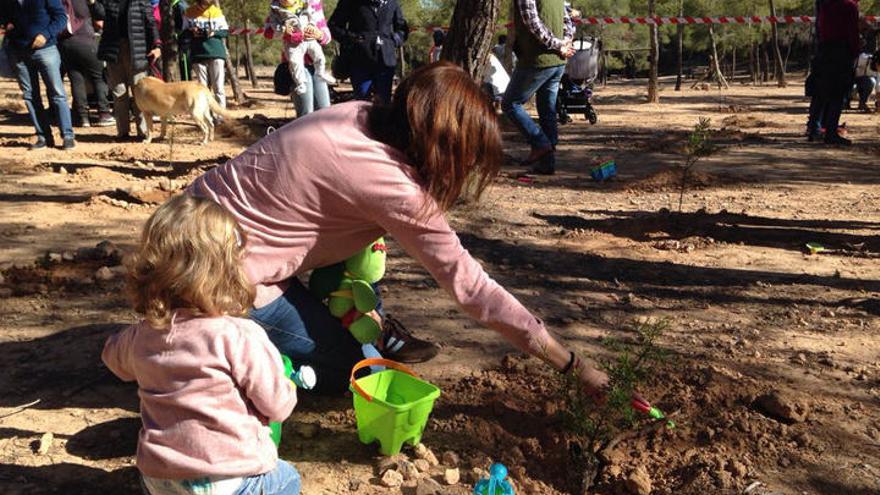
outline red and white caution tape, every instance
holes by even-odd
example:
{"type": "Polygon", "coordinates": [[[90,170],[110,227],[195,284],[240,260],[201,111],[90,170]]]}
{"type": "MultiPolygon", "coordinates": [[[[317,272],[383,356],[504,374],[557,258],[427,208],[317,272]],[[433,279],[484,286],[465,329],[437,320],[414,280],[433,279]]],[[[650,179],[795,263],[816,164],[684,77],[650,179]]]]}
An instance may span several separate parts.
{"type": "Polygon", "coordinates": [[[681,17],[623,17],[584,17],[578,20],[577,24],[631,24],[654,25],[704,24],[809,24],[814,22],[814,17],[810,16],[736,16],[702,17],[685,16],[681,17]]]}
{"type": "MultiPolygon", "coordinates": [[[[735,16],[701,17],[686,16],[682,17],[630,17],[626,16],[616,17],[584,17],[576,20],[575,24],[586,25],[611,25],[615,24],[648,25],[684,25],[707,24],[808,24],[815,22],[815,17],[803,15],[804,16],[735,16]]],[[[242,35],[246,34],[259,35],[265,32],[265,28],[230,28],[229,35],[242,35]]],[[[429,32],[439,29],[446,31],[450,29],[446,26],[428,26],[423,28],[412,28],[411,31],[423,30],[429,32]]],[[[880,23],[880,16],[864,16],[866,21],[873,23],[880,23]]],[[[510,22],[504,27],[511,27],[510,22]]],[[[272,37],[271,32],[268,38],[272,37]]]]}

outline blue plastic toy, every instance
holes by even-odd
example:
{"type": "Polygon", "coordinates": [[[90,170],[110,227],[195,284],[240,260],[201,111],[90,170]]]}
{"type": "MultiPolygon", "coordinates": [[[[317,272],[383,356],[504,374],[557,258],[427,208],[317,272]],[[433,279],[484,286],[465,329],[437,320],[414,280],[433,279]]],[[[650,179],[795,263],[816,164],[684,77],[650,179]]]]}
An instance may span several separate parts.
{"type": "Polygon", "coordinates": [[[514,490],[510,483],[506,479],[508,472],[507,468],[503,464],[495,463],[490,467],[490,477],[479,480],[474,488],[473,495],[514,495],[514,490]]]}
{"type": "Polygon", "coordinates": [[[613,159],[609,159],[590,170],[590,174],[593,180],[601,182],[617,175],[616,163],[613,159]]]}

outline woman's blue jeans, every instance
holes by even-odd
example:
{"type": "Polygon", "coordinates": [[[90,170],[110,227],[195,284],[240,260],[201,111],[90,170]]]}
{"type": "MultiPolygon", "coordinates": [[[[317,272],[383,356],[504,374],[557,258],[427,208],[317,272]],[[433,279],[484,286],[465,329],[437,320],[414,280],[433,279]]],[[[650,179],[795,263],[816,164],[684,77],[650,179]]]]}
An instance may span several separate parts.
{"type": "Polygon", "coordinates": [[[266,329],[268,337],[282,353],[291,359],[295,367],[310,365],[315,369],[318,379],[315,391],[321,393],[338,393],[347,390],[351,368],[365,356],[362,346],[341,323],[339,319],[332,315],[325,304],[314,295],[298,280],[294,278],[290,280],[290,286],[284,294],[266,306],[253,309],[249,316],[266,329]]]}
{"type": "Polygon", "coordinates": [[[306,76],[308,80],[306,85],[307,89],[306,93],[298,94],[294,91],[290,92],[297,113],[297,117],[302,117],[314,111],[329,107],[331,104],[329,91],[327,83],[321,79],[314,76],[314,65],[306,65],[306,76]]]}

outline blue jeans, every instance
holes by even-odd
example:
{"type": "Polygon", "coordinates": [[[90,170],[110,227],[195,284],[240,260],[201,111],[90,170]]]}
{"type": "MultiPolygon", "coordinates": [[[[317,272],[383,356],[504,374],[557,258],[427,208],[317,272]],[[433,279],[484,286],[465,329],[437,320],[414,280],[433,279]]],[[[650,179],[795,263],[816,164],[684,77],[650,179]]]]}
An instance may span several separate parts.
{"type": "Polygon", "coordinates": [[[315,369],[318,380],[314,391],[320,393],[339,393],[347,390],[351,368],[364,357],[364,350],[361,345],[341,323],[339,319],[333,316],[325,304],[314,295],[296,278],[290,280],[290,286],[284,294],[265,306],[251,310],[250,317],[266,329],[269,338],[282,354],[287,355],[296,366],[309,365],[315,369]]]}
{"type": "Polygon", "coordinates": [[[368,100],[371,87],[377,98],[384,103],[388,103],[391,99],[393,80],[396,67],[383,67],[379,66],[375,67],[361,66],[355,64],[351,69],[350,77],[356,99],[364,100],[368,100]]]}
{"type": "MultiPolygon", "coordinates": [[[[300,475],[293,465],[279,458],[275,469],[266,473],[245,478],[235,495],[299,495],[301,488],[301,479],[300,475]]],[[[181,489],[185,493],[197,493],[191,488],[183,488],[176,482],[162,493],[154,494],[149,491],[142,479],[141,486],[144,495],[163,495],[167,493],[181,493],[181,489]]]]}
{"type": "Polygon", "coordinates": [[[19,86],[37,136],[52,142],[52,137],[47,110],[44,108],[40,92],[39,81],[41,77],[46,86],[47,94],[57,114],[58,123],[63,139],[74,138],[70,109],[68,104],[61,73],[61,57],[57,47],[53,45],[36,50],[10,50],[15,67],[19,86]]]}
{"type": "Polygon", "coordinates": [[[307,88],[306,92],[302,94],[298,94],[294,91],[291,92],[292,99],[297,113],[298,118],[313,112],[330,106],[330,99],[329,90],[326,82],[319,78],[314,77],[314,67],[308,64],[306,67],[307,88]]]}
{"type": "Polygon", "coordinates": [[[863,76],[855,78],[855,82],[859,96],[859,106],[865,106],[871,93],[874,91],[876,84],[876,78],[872,76],[863,76]]]}
{"type": "Polygon", "coordinates": [[[556,104],[559,85],[565,66],[561,65],[555,67],[541,68],[529,68],[519,67],[515,68],[502,100],[501,107],[504,113],[518,128],[533,149],[539,149],[554,146],[558,143],[558,124],[556,112],[556,104]],[[532,96],[536,94],[536,104],[538,112],[540,126],[533,121],[523,106],[532,96]]]}
{"type": "Polygon", "coordinates": [[[264,474],[246,478],[236,495],[299,495],[301,488],[301,479],[300,475],[293,465],[283,460],[279,459],[274,470],[264,474]]]}

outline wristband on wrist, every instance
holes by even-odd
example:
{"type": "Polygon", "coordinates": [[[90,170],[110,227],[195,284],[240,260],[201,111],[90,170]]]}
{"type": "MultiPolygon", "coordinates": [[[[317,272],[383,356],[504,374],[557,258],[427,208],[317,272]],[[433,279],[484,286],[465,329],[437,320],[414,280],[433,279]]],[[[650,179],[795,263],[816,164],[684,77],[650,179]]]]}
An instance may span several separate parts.
{"type": "Polygon", "coordinates": [[[560,370],[560,373],[564,375],[568,373],[572,368],[576,360],[576,356],[574,352],[575,351],[570,351],[570,357],[569,361],[564,368],[560,370]]]}

